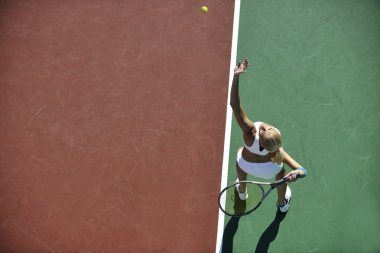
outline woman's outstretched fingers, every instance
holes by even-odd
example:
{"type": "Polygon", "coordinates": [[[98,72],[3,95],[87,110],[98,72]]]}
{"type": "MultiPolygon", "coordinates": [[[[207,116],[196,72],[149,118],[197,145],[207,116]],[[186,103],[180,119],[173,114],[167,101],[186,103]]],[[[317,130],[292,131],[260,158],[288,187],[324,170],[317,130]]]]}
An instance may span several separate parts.
{"type": "Polygon", "coordinates": [[[244,69],[248,68],[249,64],[249,62],[247,58],[245,58],[244,63],[244,69]]]}
{"type": "Polygon", "coordinates": [[[249,64],[249,62],[247,58],[244,58],[246,59],[242,62],[244,63],[238,62],[238,63],[234,70],[236,75],[241,75],[239,74],[247,72],[246,69],[248,68],[249,64]]]}

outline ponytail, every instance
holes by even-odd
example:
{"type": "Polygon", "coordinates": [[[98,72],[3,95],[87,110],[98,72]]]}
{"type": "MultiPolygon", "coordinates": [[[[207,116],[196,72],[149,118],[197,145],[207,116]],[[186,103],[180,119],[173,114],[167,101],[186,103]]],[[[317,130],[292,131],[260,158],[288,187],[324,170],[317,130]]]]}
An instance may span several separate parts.
{"type": "Polygon", "coordinates": [[[271,158],[272,162],[278,164],[282,163],[283,159],[283,157],[278,149],[275,153],[274,157],[271,158]]]}

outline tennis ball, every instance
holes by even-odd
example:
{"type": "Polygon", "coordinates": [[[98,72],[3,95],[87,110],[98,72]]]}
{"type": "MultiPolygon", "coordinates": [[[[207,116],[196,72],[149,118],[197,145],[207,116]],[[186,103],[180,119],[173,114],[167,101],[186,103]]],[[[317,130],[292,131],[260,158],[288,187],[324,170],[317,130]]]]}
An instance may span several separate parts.
{"type": "Polygon", "coordinates": [[[208,11],[208,7],[207,6],[203,6],[202,5],[201,10],[203,13],[207,13],[208,11]]]}

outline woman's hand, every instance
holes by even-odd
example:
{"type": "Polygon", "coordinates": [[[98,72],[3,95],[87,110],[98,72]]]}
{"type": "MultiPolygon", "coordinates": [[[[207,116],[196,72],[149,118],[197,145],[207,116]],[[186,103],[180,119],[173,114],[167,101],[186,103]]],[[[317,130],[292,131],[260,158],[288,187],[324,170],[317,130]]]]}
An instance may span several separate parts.
{"type": "Polygon", "coordinates": [[[285,178],[289,178],[289,181],[287,182],[291,183],[297,181],[297,175],[301,174],[300,173],[300,171],[298,170],[294,170],[290,172],[285,176],[285,178]]]}
{"type": "Polygon", "coordinates": [[[235,67],[234,71],[234,75],[238,76],[242,73],[248,72],[245,70],[248,68],[249,64],[249,62],[247,58],[245,58],[244,62],[243,63],[243,64],[240,63],[240,61],[236,67],[235,67]]]}

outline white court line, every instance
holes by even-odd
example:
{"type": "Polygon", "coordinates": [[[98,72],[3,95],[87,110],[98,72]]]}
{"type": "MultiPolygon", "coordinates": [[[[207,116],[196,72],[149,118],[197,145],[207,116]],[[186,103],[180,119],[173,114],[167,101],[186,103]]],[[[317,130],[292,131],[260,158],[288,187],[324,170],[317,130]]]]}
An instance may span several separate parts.
{"type": "MultiPolygon", "coordinates": [[[[237,45],[238,39],[239,20],[240,12],[240,0],[235,0],[233,29],[231,53],[230,68],[229,82],[227,102],[226,119],[225,139],[224,144],[224,148],[222,169],[221,182],[221,186],[220,190],[227,186],[228,168],[229,161],[230,143],[231,132],[232,114],[232,110],[230,106],[230,91],[232,83],[234,71],[234,68],[236,64],[237,45]]],[[[220,253],[222,249],[222,242],[224,227],[225,216],[223,212],[219,210],[218,221],[217,235],[216,246],[216,253],[220,253]]]]}

